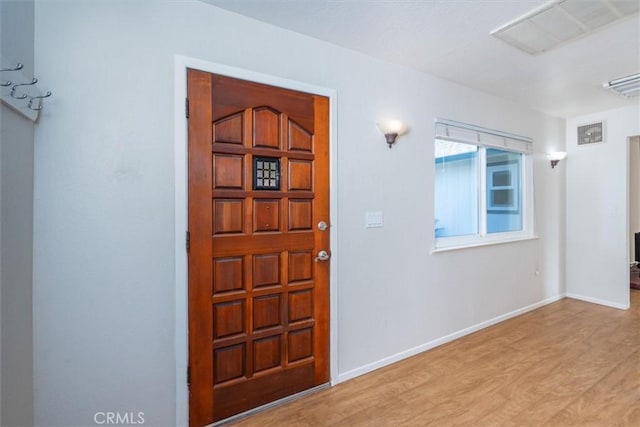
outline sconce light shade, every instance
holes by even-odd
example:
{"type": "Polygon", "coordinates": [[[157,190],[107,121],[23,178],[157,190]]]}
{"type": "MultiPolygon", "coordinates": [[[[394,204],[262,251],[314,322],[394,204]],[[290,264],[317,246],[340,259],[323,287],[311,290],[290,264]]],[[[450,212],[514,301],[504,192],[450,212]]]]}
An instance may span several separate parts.
{"type": "Polygon", "coordinates": [[[377,123],[377,126],[381,133],[385,135],[386,141],[390,149],[396,141],[398,136],[404,134],[407,130],[407,126],[405,122],[401,120],[391,119],[393,120],[385,120],[377,123]]]}
{"type": "Polygon", "coordinates": [[[553,168],[559,163],[559,161],[564,159],[568,156],[566,152],[550,152],[546,154],[548,155],[547,156],[550,161],[552,169],[553,168]]]}

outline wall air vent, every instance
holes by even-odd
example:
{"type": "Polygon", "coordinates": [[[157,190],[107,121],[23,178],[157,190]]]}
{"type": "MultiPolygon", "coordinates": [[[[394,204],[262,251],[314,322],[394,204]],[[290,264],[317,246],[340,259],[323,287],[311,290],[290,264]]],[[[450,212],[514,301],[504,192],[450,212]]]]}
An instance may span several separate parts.
{"type": "Polygon", "coordinates": [[[577,145],[585,145],[604,142],[604,122],[599,122],[578,126],[577,131],[577,145]]]}

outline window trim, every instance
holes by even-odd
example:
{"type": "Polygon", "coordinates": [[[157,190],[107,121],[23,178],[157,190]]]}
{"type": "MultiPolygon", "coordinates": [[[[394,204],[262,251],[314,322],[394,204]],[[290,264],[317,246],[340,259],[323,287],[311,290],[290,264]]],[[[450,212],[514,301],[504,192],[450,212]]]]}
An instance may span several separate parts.
{"type": "MultiPolygon", "coordinates": [[[[538,238],[534,233],[534,204],[532,140],[526,137],[444,119],[436,119],[434,141],[439,139],[475,145],[479,148],[478,187],[478,233],[462,236],[440,237],[434,237],[434,245],[432,253],[528,240],[538,238]],[[487,176],[486,151],[489,147],[507,151],[522,153],[520,177],[522,220],[522,229],[516,231],[492,233],[487,233],[487,176]]],[[[436,207],[434,198],[434,212],[436,207]]],[[[435,174],[433,183],[435,187],[435,174]]]]}
{"type": "MultiPolygon", "coordinates": [[[[466,249],[503,244],[539,239],[539,236],[532,234],[526,234],[522,232],[510,232],[508,233],[496,233],[481,241],[477,240],[470,242],[451,242],[451,244],[436,246],[431,250],[431,254],[466,249]]],[[[438,238],[441,239],[455,239],[458,237],[448,237],[446,238],[438,238]]]]}
{"type": "Polygon", "coordinates": [[[469,124],[441,118],[436,118],[435,123],[435,138],[450,141],[508,150],[520,152],[528,154],[533,154],[532,146],[533,140],[528,137],[469,124]]]}

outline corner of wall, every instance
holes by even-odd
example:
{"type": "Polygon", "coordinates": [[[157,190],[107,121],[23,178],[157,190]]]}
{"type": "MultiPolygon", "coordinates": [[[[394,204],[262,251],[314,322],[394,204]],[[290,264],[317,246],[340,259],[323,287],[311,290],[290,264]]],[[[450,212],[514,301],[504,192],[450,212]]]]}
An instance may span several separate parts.
{"type": "Polygon", "coordinates": [[[640,104],[631,104],[626,107],[603,111],[567,119],[566,138],[568,144],[566,198],[566,292],[568,296],[579,296],[584,300],[606,302],[609,306],[626,307],[629,303],[629,166],[629,138],[640,133],[640,104]],[[603,142],[577,146],[576,130],[581,124],[605,121],[603,142]]]}
{"type": "MultiPolygon", "coordinates": [[[[0,426],[32,426],[34,422],[33,351],[33,279],[33,233],[34,157],[34,124],[2,104],[0,108],[0,260],[0,385],[0,426]]],[[[34,65],[34,13],[35,5],[33,0],[17,1],[0,1],[0,47],[4,58],[24,63],[25,70],[32,72],[34,65]]]]}

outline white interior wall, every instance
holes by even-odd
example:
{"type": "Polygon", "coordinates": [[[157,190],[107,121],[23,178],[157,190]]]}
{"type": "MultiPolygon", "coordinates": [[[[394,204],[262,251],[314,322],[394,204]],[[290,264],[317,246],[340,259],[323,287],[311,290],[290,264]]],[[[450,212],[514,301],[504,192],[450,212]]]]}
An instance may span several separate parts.
{"type": "Polygon", "coordinates": [[[178,54],[337,90],[337,181],[338,275],[338,358],[338,381],[363,372],[375,364],[462,330],[559,295],[564,291],[562,260],[565,174],[562,168],[551,169],[543,152],[564,149],[564,122],[500,99],[194,1],[78,1],[37,1],[36,6],[36,61],[38,74],[55,90],[36,131],[36,172],[34,282],[36,425],[59,426],[92,424],[95,411],[143,411],[148,425],[170,425],[175,423],[175,291],[174,270],[173,59],[178,54]],[[537,240],[433,254],[433,121],[438,116],[532,137],[534,141],[537,240]],[[403,117],[412,128],[390,151],[374,124],[385,116],[403,117]],[[366,211],[383,211],[384,228],[365,229],[364,222],[366,211]]]}
{"type": "MultiPolygon", "coordinates": [[[[3,427],[28,426],[33,424],[33,357],[32,298],[32,271],[34,157],[34,124],[3,104],[0,108],[0,326],[0,423],[3,427]]],[[[18,1],[0,1],[0,53],[8,63],[0,64],[5,67],[14,66],[19,60],[24,66],[23,71],[25,75],[33,75],[34,59],[34,4],[32,0],[18,1]]],[[[2,73],[1,81],[12,79],[12,73],[2,73]]],[[[0,90],[9,92],[11,87],[1,87],[0,90]]]]}
{"type": "Polygon", "coordinates": [[[629,229],[629,261],[635,261],[635,233],[640,231],[640,136],[634,136],[629,142],[629,229]]]}
{"type": "Polygon", "coordinates": [[[640,134],[640,105],[577,117],[567,120],[566,135],[568,157],[566,161],[567,169],[566,221],[567,295],[620,308],[629,308],[629,284],[628,267],[629,246],[628,161],[629,137],[640,134]],[[604,120],[606,123],[606,142],[578,147],[576,140],[577,126],[604,120]]]}

